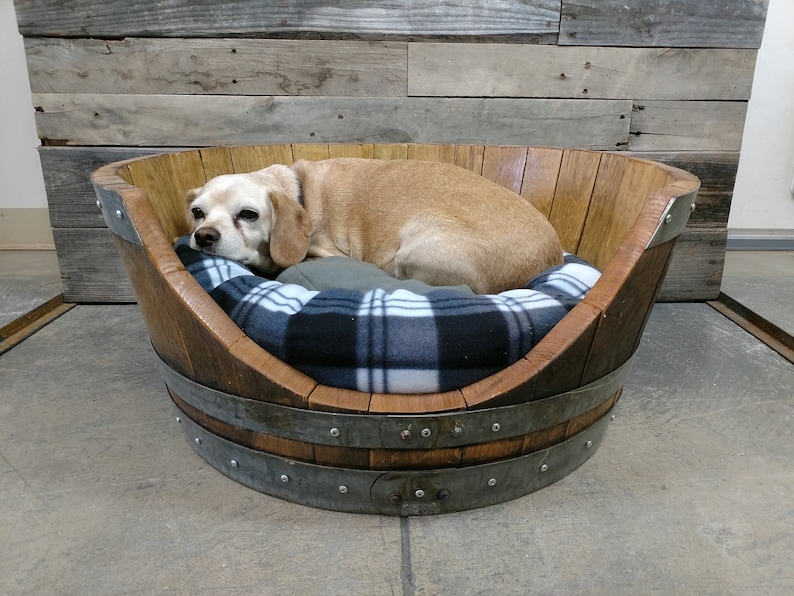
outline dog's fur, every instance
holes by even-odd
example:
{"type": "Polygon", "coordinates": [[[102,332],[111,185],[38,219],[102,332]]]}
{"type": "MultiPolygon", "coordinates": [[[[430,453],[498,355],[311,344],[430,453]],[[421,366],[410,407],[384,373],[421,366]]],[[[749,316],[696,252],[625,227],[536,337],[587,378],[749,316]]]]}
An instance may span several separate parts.
{"type": "Polygon", "coordinates": [[[532,205],[518,195],[463,168],[436,162],[342,158],[313,162],[302,160],[292,166],[276,165],[255,172],[219,176],[187,194],[188,218],[192,225],[191,247],[236,260],[268,275],[308,258],[342,255],[374,264],[397,277],[417,279],[431,285],[467,285],[478,293],[493,293],[524,286],[534,275],[562,261],[562,247],[551,225],[532,205]]]}

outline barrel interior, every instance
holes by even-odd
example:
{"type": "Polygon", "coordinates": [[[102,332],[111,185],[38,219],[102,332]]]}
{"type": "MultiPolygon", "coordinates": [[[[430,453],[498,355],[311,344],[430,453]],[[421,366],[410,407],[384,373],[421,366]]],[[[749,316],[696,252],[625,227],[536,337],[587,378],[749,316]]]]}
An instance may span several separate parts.
{"type": "MultiPolygon", "coordinates": [[[[652,241],[673,198],[694,193],[699,183],[694,176],[669,166],[612,153],[560,148],[401,144],[313,145],[294,144],[247,147],[224,147],[170,153],[112,164],[94,173],[95,185],[119,196],[141,239],[115,238],[132,283],[171,395],[191,434],[204,433],[204,445],[197,435],[193,445],[205,459],[234,479],[268,493],[331,509],[371,511],[370,504],[344,505],[352,485],[339,484],[317,503],[305,491],[308,482],[318,494],[328,487],[311,485],[311,478],[325,478],[330,470],[357,471],[356,481],[370,488],[370,502],[385,474],[395,474],[401,490],[389,493],[374,510],[387,513],[436,512],[462,509],[520,495],[560,478],[548,472],[550,460],[570,452],[570,463],[556,468],[569,471],[589,456],[576,439],[585,436],[587,448],[599,440],[603,421],[620,395],[622,381],[664,276],[676,237],[654,245],[652,241]],[[188,232],[184,196],[218,174],[248,172],[274,164],[339,156],[443,161],[465,167],[522,195],[550,219],[565,248],[604,271],[595,288],[529,354],[503,371],[457,391],[419,395],[371,394],[320,385],[252,343],[185,271],[172,249],[173,240],[188,232]],[[485,492],[474,500],[447,503],[449,489],[439,488],[432,500],[414,495],[429,474],[445,470],[488,475],[488,464],[543,460],[521,487],[485,492]],[[284,462],[309,466],[301,492],[272,471],[284,462]],[[268,469],[244,474],[239,461],[264,455],[278,459],[250,464],[268,469]],[[305,413],[315,416],[301,422],[317,429],[303,435],[288,424],[305,413]],[[375,428],[365,440],[353,430],[356,424],[375,428]],[[232,416],[216,406],[225,399],[237,409],[232,416]],[[527,421],[506,423],[508,411],[527,421]]],[[[461,474],[432,482],[455,485],[461,474]]]]}

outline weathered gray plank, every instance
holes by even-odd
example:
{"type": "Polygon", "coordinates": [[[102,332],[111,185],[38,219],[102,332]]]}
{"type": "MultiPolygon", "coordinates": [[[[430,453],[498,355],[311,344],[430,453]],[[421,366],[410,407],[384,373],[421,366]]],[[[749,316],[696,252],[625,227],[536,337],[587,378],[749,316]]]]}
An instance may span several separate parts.
{"type": "Polygon", "coordinates": [[[31,88],[34,93],[90,93],[280,95],[375,96],[406,96],[406,63],[407,43],[399,42],[313,41],[231,39],[152,39],[130,38],[121,40],[26,38],[25,45],[31,88]]]}
{"type": "Polygon", "coordinates": [[[408,94],[414,96],[495,96],[520,97],[699,100],[749,100],[757,51],[742,49],[717,50],[713,49],[603,48],[546,46],[506,44],[457,44],[413,43],[408,48],[408,94]]]}
{"type": "Polygon", "coordinates": [[[718,298],[723,272],[727,234],[727,229],[701,228],[685,230],[674,249],[670,266],[658,298],[659,302],[682,302],[712,300],[718,298]]]}
{"type": "Polygon", "coordinates": [[[120,95],[33,94],[39,137],[70,145],[114,145],[197,146],[313,142],[413,142],[512,145],[542,145],[612,149],[625,146],[628,140],[631,102],[625,100],[468,99],[406,98],[347,98],[120,95]]]}
{"type": "Polygon", "coordinates": [[[24,36],[69,36],[90,37],[159,36],[186,37],[291,34],[306,32],[334,35],[345,33],[371,38],[387,35],[421,36],[452,35],[544,35],[558,32],[560,9],[559,0],[471,0],[452,2],[441,0],[340,0],[336,2],[321,0],[294,0],[290,2],[262,2],[258,0],[238,0],[234,2],[219,2],[215,0],[171,0],[167,2],[131,2],[123,0],[15,0],[18,25],[24,36]]]}
{"type": "Polygon", "coordinates": [[[73,147],[40,147],[39,152],[47,196],[51,224],[53,228],[74,227],[106,227],[104,220],[96,204],[90,177],[94,170],[105,164],[120,160],[163,152],[168,149],[155,148],[73,147]]]}
{"type": "Polygon", "coordinates": [[[64,299],[68,302],[134,302],[135,298],[114,242],[112,233],[109,229],[93,228],[54,228],[53,233],[64,290],[64,299]]]}
{"type": "Polygon", "coordinates": [[[697,176],[702,183],[698,192],[696,209],[690,216],[688,227],[708,227],[727,228],[729,214],[740,154],[736,151],[715,152],[687,151],[677,151],[673,152],[626,152],[622,154],[656,161],[686,170],[697,176]]]}
{"type": "Polygon", "coordinates": [[[758,48],[761,42],[768,4],[768,0],[667,0],[650,2],[646,0],[563,0],[559,41],[560,45],[620,46],[758,48]]]}
{"type": "Polygon", "coordinates": [[[631,120],[631,133],[628,149],[635,151],[664,151],[668,150],[687,151],[738,151],[741,145],[747,102],[681,101],[636,101],[631,120]]]}

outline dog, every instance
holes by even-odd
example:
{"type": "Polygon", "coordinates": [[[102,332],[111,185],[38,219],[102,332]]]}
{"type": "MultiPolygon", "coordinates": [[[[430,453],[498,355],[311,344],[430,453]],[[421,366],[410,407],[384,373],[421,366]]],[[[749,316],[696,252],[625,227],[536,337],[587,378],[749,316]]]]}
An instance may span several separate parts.
{"type": "Polygon", "coordinates": [[[188,219],[192,227],[190,247],[240,262],[267,276],[309,258],[343,256],[372,263],[400,279],[417,279],[429,285],[467,285],[476,293],[491,294],[525,286],[536,274],[562,262],[562,246],[551,224],[537,209],[517,194],[464,168],[440,162],[354,158],[335,158],[318,161],[300,160],[291,166],[275,165],[251,173],[221,175],[186,193],[188,219]]]}

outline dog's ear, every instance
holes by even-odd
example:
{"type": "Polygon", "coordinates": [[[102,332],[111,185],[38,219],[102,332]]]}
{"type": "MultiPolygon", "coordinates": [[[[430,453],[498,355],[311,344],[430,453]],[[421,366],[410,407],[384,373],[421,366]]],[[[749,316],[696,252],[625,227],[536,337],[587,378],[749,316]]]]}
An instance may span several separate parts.
{"type": "Polygon", "coordinates": [[[187,191],[185,197],[185,203],[189,206],[193,201],[199,193],[203,187],[197,187],[199,188],[194,188],[187,191]]]}
{"type": "Polygon", "coordinates": [[[281,191],[271,191],[269,195],[272,207],[272,221],[270,235],[270,255],[274,262],[281,267],[285,268],[300,262],[305,258],[310,244],[312,228],[311,219],[304,208],[281,191]]]}

